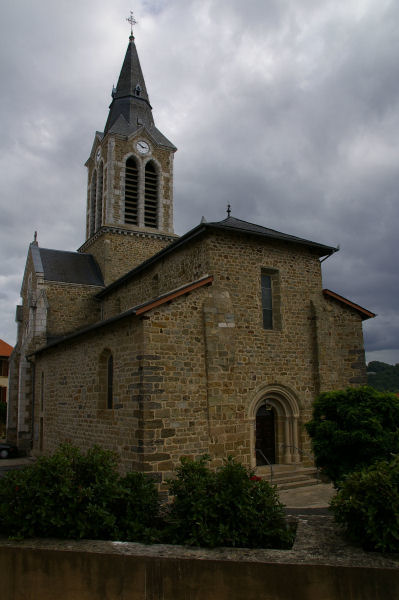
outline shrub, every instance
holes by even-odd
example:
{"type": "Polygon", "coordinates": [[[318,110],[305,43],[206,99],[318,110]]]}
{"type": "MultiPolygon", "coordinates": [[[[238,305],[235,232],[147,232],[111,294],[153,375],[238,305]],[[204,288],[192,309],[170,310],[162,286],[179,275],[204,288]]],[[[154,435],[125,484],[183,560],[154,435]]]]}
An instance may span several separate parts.
{"type": "Polygon", "coordinates": [[[316,400],[314,404],[312,420],[306,424],[306,428],[312,440],[312,445],[317,465],[330,477],[336,486],[345,475],[353,471],[369,465],[378,460],[389,459],[392,453],[399,453],[399,399],[395,394],[379,392],[370,387],[365,386],[358,388],[349,388],[345,390],[322,393],[316,400]]]}
{"type": "Polygon", "coordinates": [[[157,517],[158,507],[156,490],[154,485],[142,476],[120,478],[116,469],[116,457],[110,452],[97,447],[90,448],[85,455],[71,445],[63,445],[50,457],[42,457],[33,465],[18,471],[12,471],[0,480],[0,532],[10,536],[21,537],[44,537],[110,539],[133,539],[145,542],[152,520],[157,517]],[[141,506],[142,514],[134,514],[134,506],[141,506]]]}
{"type": "Polygon", "coordinates": [[[347,476],[336,496],[331,502],[330,507],[337,522],[345,526],[348,537],[353,541],[362,545],[364,549],[386,552],[399,552],[399,458],[397,455],[392,461],[379,461],[368,467],[347,476]]]}
{"type": "Polygon", "coordinates": [[[210,471],[207,464],[210,457],[205,456],[196,462],[183,458],[177,472],[177,479],[170,482],[170,490],[174,497],[166,522],[166,542],[210,547],[225,546],[260,548],[287,548],[292,546],[294,534],[291,528],[286,524],[283,508],[278,499],[277,492],[268,483],[257,478],[242,465],[229,458],[217,472],[210,471]]]}

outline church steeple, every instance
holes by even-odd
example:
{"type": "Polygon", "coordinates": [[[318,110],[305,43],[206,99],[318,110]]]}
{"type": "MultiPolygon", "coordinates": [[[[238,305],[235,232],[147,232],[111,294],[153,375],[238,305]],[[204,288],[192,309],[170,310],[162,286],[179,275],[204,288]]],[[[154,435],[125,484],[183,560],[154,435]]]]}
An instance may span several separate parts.
{"type": "MultiPolygon", "coordinates": [[[[176,147],[155,127],[152,110],[132,31],[116,88],[112,90],[112,99],[104,132],[96,132],[90,156],[86,163],[88,170],[86,225],[86,241],[79,251],[91,253],[96,259],[102,271],[104,281],[107,284],[170,243],[176,237],[173,232],[173,157],[176,147]]],[[[132,14],[128,22],[135,23],[132,14]]]]}
{"type": "Polygon", "coordinates": [[[104,131],[105,135],[109,130],[118,134],[122,128],[124,134],[136,131],[139,126],[143,125],[149,129],[154,126],[154,122],[152,114],[152,108],[150,104],[148,95],[133,35],[131,35],[116,89],[113,89],[109,114],[104,131]]]}

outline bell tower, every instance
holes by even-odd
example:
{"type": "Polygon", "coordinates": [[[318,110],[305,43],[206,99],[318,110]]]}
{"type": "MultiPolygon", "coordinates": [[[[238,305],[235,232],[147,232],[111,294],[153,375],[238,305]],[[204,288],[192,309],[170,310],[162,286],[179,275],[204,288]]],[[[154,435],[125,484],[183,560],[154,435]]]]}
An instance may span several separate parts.
{"type": "Polygon", "coordinates": [[[135,23],[132,15],[128,20],[132,24],[129,42],[117,85],[112,91],[112,98],[104,132],[96,132],[91,152],[86,164],[88,171],[86,225],[86,241],[78,251],[93,254],[101,268],[106,286],[172,242],[176,237],[173,232],[173,159],[176,148],[155,126],[151,106],[139,60],[132,28],[135,23]]]}

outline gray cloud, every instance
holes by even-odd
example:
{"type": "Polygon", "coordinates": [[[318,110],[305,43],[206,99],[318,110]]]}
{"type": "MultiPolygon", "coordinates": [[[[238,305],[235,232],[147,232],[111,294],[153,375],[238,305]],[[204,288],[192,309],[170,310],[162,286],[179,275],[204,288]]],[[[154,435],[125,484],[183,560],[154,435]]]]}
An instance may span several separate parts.
{"type": "MultiPolygon", "coordinates": [[[[324,285],[379,314],[378,318],[365,323],[366,348],[372,358],[389,355],[391,362],[399,362],[397,249],[399,132],[399,6],[395,2],[304,0],[299,3],[255,0],[243,4],[237,0],[144,0],[136,6],[136,40],[157,125],[179,148],[175,162],[175,227],[178,234],[197,224],[204,213],[208,220],[222,220],[227,202],[232,205],[234,216],[327,244],[341,246],[341,251],[322,264],[324,285]]],[[[0,70],[2,78],[0,160],[2,214],[0,244],[3,259],[0,274],[1,313],[0,336],[11,343],[15,340],[14,306],[19,290],[28,244],[37,228],[41,246],[75,250],[83,242],[86,187],[84,164],[90,150],[95,130],[104,128],[112,85],[117,80],[129,33],[125,2],[87,1],[73,9],[67,0],[54,3],[45,0],[33,6],[28,0],[6,1],[0,36],[0,70]]]]}

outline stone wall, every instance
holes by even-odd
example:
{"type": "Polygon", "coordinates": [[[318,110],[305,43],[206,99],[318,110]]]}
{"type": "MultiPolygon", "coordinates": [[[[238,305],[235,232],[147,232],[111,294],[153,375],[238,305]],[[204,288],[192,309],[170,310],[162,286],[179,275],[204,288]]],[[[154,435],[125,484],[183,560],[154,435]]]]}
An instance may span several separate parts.
{"type": "Polygon", "coordinates": [[[36,380],[35,399],[34,452],[52,453],[60,443],[70,442],[83,449],[96,444],[116,452],[121,456],[121,469],[141,469],[137,448],[139,444],[138,436],[140,417],[137,402],[133,399],[140,384],[140,357],[142,353],[142,344],[141,321],[129,319],[116,324],[112,327],[105,327],[45,351],[38,356],[35,363],[36,380]],[[113,410],[104,409],[101,400],[100,382],[102,378],[101,353],[108,349],[114,356],[114,395],[113,410]]]}
{"type": "Polygon", "coordinates": [[[36,367],[36,398],[40,398],[39,373],[43,369],[46,385],[44,411],[36,410],[35,450],[40,450],[41,428],[44,432],[44,452],[51,452],[60,441],[71,440],[83,448],[97,442],[120,453],[123,471],[133,468],[150,472],[162,489],[183,455],[193,457],[209,452],[215,466],[230,454],[245,464],[255,466],[254,428],[257,410],[267,400],[276,414],[276,460],[281,463],[296,463],[311,449],[302,424],[311,417],[312,404],[319,390],[358,385],[363,369],[361,319],[355,311],[322,296],[319,258],[311,250],[291,244],[219,232],[179,249],[155,263],[107,295],[103,302],[103,317],[109,317],[206,274],[214,276],[211,287],[202,287],[150,310],[140,317],[125,317],[38,355],[36,367]],[[114,355],[114,410],[99,410],[100,384],[100,355],[107,348],[114,355]],[[276,328],[269,330],[263,328],[260,282],[262,269],[273,273],[278,292],[273,298],[278,316],[276,328]]]}
{"type": "Polygon", "coordinates": [[[367,384],[361,316],[350,308],[319,295],[312,299],[316,337],[315,345],[318,379],[318,392],[328,391],[334,389],[340,389],[349,385],[363,385],[367,384]]]}
{"type": "Polygon", "coordinates": [[[124,226],[123,230],[108,227],[103,229],[98,232],[79,249],[79,251],[86,252],[93,255],[97,262],[101,270],[105,284],[108,285],[170,244],[177,236],[165,235],[143,231],[134,230],[124,226]]]}
{"type": "Polygon", "coordinates": [[[348,545],[325,518],[308,515],[299,519],[296,542],[291,550],[258,550],[227,548],[210,549],[162,545],[144,545],[133,543],[96,541],[50,540],[0,541],[0,578],[2,586],[2,600],[53,600],[58,597],[64,600],[113,600],[119,598],[134,600],[366,600],[396,600],[399,596],[398,560],[375,553],[367,553],[348,545]]]}
{"type": "Polygon", "coordinates": [[[206,241],[197,240],[187,247],[175,249],[173,252],[157,261],[146,269],[142,271],[129,281],[111,291],[102,299],[103,317],[108,318],[158,296],[168,292],[208,274],[209,264],[206,241]]]}
{"type": "Polygon", "coordinates": [[[94,295],[103,289],[102,287],[58,282],[46,282],[45,290],[48,307],[47,314],[47,322],[46,333],[47,337],[53,337],[62,335],[96,322],[100,320],[101,316],[101,304],[94,299],[94,295]]]}
{"type": "Polygon", "coordinates": [[[36,376],[36,392],[34,453],[51,453],[62,442],[72,442],[83,449],[97,443],[118,453],[121,459],[121,471],[135,469],[152,473],[155,481],[161,483],[172,474],[182,455],[194,457],[209,451],[204,358],[201,306],[206,289],[201,289],[189,296],[184,296],[143,318],[129,317],[42,352],[37,357],[35,366],[36,376]],[[113,356],[114,372],[114,409],[99,408],[101,375],[101,352],[109,349],[113,356]]]}

